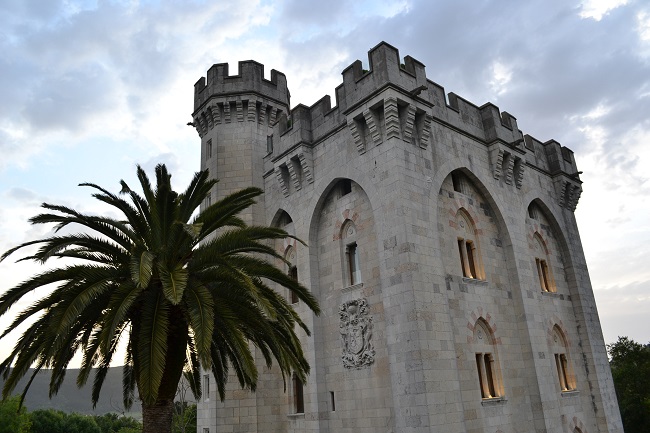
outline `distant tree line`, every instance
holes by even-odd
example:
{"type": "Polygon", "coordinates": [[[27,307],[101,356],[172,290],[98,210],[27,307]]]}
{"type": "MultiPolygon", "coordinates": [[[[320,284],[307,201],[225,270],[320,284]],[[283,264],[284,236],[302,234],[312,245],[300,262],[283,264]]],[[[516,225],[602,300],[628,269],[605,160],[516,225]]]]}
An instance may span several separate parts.
{"type": "MultiPolygon", "coordinates": [[[[24,406],[20,408],[20,400],[17,395],[0,402],[0,433],[141,433],[143,428],[142,423],[133,417],[123,416],[113,413],[107,413],[103,415],[87,415],[76,413],[68,413],[53,409],[43,409],[28,411],[24,406]]],[[[183,402],[175,402],[175,409],[172,427],[172,433],[192,433],[196,431],[196,405],[183,402]]]]}
{"type": "Polygon", "coordinates": [[[613,379],[625,433],[645,433],[650,432],[650,344],[640,344],[626,337],[619,337],[617,342],[607,346],[613,379]]]}

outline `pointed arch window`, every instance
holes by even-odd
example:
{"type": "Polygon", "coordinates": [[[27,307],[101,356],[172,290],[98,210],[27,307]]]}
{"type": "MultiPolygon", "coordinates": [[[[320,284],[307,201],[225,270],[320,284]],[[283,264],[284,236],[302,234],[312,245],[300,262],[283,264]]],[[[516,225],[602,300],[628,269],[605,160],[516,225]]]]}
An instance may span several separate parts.
{"type": "Polygon", "coordinates": [[[553,357],[559,385],[562,392],[574,391],[576,388],[575,377],[573,373],[573,369],[569,359],[567,341],[565,336],[561,329],[556,325],[553,329],[553,339],[552,343],[553,349],[553,357]]]}
{"type": "Polygon", "coordinates": [[[535,266],[541,290],[544,292],[556,292],[556,288],[552,274],[552,273],[548,264],[549,262],[548,251],[544,242],[540,234],[536,232],[533,237],[533,243],[535,266]]]}
{"type": "Polygon", "coordinates": [[[494,336],[487,323],[480,317],[474,327],[474,346],[476,367],[478,376],[478,383],[482,399],[489,399],[502,398],[504,394],[501,382],[501,371],[499,367],[496,346],[496,342],[494,336]]]}
{"type": "Polygon", "coordinates": [[[472,220],[464,209],[460,209],[456,216],[456,221],[458,232],[457,242],[460,265],[463,277],[484,280],[485,278],[479,249],[478,240],[475,227],[472,220]]]}
{"type": "Polygon", "coordinates": [[[529,218],[535,220],[539,220],[539,216],[540,212],[538,205],[534,203],[531,203],[528,207],[528,214],[529,218]]]}

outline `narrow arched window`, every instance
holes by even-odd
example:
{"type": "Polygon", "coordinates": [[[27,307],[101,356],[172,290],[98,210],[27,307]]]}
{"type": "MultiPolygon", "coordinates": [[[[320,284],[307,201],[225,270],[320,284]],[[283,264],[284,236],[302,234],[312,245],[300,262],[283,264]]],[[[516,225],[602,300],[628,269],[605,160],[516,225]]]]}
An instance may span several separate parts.
{"type": "Polygon", "coordinates": [[[460,209],[456,215],[457,233],[458,231],[457,241],[458,251],[461,270],[463,277],[475,279],[485,279],[482,263],[479,250],[478,239],[476,235],[476,230],[471,219],[464,209],[460,209]]]}
{"type": "Polygon", "coordinates": [[[474,329],[474,347],[476,366],[478,377],[478,383],[482,399],[490,399],[503,397],[503,387],[501,383],[501,375],[498,362],[497,351],[494,336],[486,322],[481,318],[477,320],[474,329]]]}
{"type": "Polygon", "coordinates": [[[559,385],[562,392],[572,391],[576,389],[575,378],[569,358],[566,338],[560,328],[556,325],[553,329],[553,340],[552,344],[553,350],[553,357],[559,385]]]}
{"type": "Polygon", "coordinates": [[[355,225],[351,220],[347,220],[343,225],[341,231],[341,236],[344,258],[343,263],[344,285],[351,286],[362,283],[361,272],[361,268],[360,251],[357,242],[357,233],[355,225]]]}
{"type": "Polygon", "coordinates": [[[545,244],[539,233],[536,232],[533,237],[533,242],[535,267],[541,290],[544,292],[555,292],[556,288],[550,267],[549,266],[549,259],[547,249],[545,244]]]}

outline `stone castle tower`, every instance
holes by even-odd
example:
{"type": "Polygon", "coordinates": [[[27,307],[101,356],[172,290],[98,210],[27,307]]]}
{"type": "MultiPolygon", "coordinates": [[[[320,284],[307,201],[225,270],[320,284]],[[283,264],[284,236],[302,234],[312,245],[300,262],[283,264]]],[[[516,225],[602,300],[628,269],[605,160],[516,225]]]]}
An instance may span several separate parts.
{"type": "Polygon", "coordinates": [[[264,78],[263,65],[252,61],[240,62],[238,76],[229,76],[227,64],[214,65],[195,85],[194,122],[201,138],[201,167],[220,179],[213,200],[250,184],[263,188],[266,193],[247,218],[252,222],[279,226],[307,242],[307,246],[287,240],[275,246],[292,263],[286,270],[310,288],[321,304],[322,316],[315,317],[297,301],[295,307],[313,332],[302,339],[312,370],[307,384],[291,377],[285,392],[279,371],[262,368],[257,393],[239,391],[233,379],[226,401],[219,402],[210,374],[204,375],[204,395],[198,409],[198,433],[231,432],[374,432],[598,433],[623,431],[592,289],[574,215],[582,188],[573,153],[553,140],[541,142],[517,129],[516,118],[490,103],[478,107],[427,79],[424,65],[407,55],[402,61],[397,50],[383,42],[370,51],[368,71],[358,60],[343,71],[343,82],[337,89],[334,108],[328,95],[310,107],[299,105],[290,110],[286,77],[273,69],[270,82],[264,78]]]}

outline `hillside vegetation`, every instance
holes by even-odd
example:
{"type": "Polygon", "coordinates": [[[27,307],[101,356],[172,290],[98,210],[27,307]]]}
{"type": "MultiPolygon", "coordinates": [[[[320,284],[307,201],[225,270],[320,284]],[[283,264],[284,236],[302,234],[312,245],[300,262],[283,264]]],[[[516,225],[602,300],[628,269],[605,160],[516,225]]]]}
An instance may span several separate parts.
{"type": "MultiPolygon", "coordinates": [[[[103,386],[99,400],[94,410],[91,401],[92,375],[85,387],[79,389],[76,384],[76,379],[79,369],[68,369],[63,383],[58,393],[50,399],[48,395],[49,383],[51,376],[49,370],[41,370],[34,379],[26,396],[24,404],[31,411],[42,409],[54,409],[66,412],[75,412],[83,414],[97,415],[109,412],[123,413],[122,394],[122,367],[112,367],[109,372],[103,386]]],[[[17,394],[21,393],[26,383],[33,373],[31,369],[20,382],[15,392],[17,394]]],[[[136,402],[130,412],[125,414],[141,419],[141,407],[136,402]]],[[[4,383],[0,376],[0,386],[4,383]]]]}

